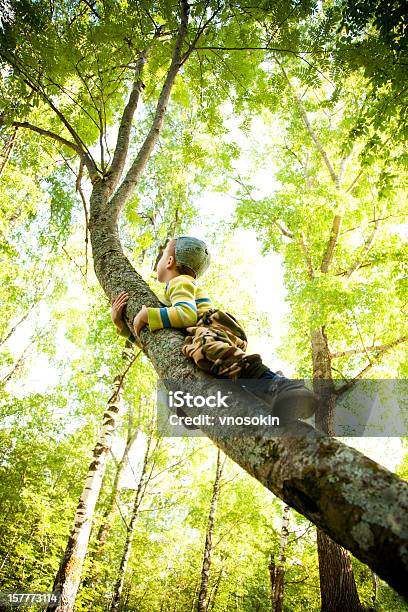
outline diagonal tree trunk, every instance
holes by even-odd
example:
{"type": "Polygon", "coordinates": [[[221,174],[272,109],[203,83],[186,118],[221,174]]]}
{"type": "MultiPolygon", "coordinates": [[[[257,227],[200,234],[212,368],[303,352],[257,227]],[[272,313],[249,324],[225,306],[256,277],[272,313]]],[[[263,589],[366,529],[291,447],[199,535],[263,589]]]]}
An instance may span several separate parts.
{"type": "MultiPolygon", "coordinates": [[[[321,612],[336,612],[341,609],[348,610],[352,612],[361,612],[363,608],[360,602],[354,577],[350,553],[333,541],[321,530],[317,528],[317,545],[319,566],[321,601],[321,612]]],[[[312,355],[314,388],[320,399],[319,406],[316,416],[316,424],[323,431],[330,435],[335,435],[333,423],[335,406],[334,384],[332,376],[330,353],[324,327],[312,331],[312,355]]]]}
{"type": "Polygon", "coordinates": [[[283,512],[280,543],[277,563],[275,563],[274,555],[272,553],[269,568],[271,588],[271,594],[272,612],[282,612],[283,606],[284,581],[285,575],[286,548],[288,539],[289,529],[289,516],[290,508],[286,505],[283,512]]]}
{"type": "MultiPolygon", "coordinates": [[[[408,594],[408,584],[402,577],[408,573],[408,561],[403,550],[408,543],[408,484],[355,449],[351,448],[303,423],[286,428],[286,436],[271,438],[267,436],[247,437],[227,437],[213,427],[203,425],[201,429],[230,457],[279,497],[325,531],[333,539],[347,548],[402,594],[408,594]]],[[[125,288],[130,296],[126,316],[128,325],[143,304],[159,307],[160,302],[121,251],[114,221],[98,215],[91,229],[91,236],[95,244],[95,266],[99,281],[110,299],[125,288]],[[103,247],[106,235],[112,247],[106,252],[103,247]]],[[[199,371],[180,353],[184,335],[176,330],[164,330],[152,333],[144,329],[141,333],[144,351],[151,360],[161,380],[193,381],[212,381],[210,377],[199,371]]],[[[252,396],[250,408],[248,394],[236,388],[237,412],[261,412],[266,406],[252,396]]],[[[187,413],[194,417],[192,409],[186,409],[187,413]]]]}
{"type": "Polygon", "coordinates": [[[206,612],[208,604],[208,592],[212,550],[213,546],[212,541],[212,537],[214,529],[215,519],[219,495],[221,477],[224,463],[221,465],[221,453],[218,448],[216,467],[216,474],[213,486],[213,490],[209,513],[203,557],[200,589],[198,595],[198,603],[197,608],[198,612],[206,612]]]}
{"type": "Polygon", "coordinates": [[[113,436],[116,426],[116,420],[120,407],[121,391],[124,378],[140,352],[135,356],[133,350],[126,350],[123,354],[126,364],[120,375],[116,376],[113,384],[112,395],[108,402],[103,418],[102,427],[95,447],[93,451],[93,459],[89,467],[83,490],[80,497],[74,521],[74,526],[69,537],[68,543],[58,571],[54,581],[53,590],[61,592],[61,597],[57,608],[50,606],[49,610],[57,610],[57,612],[69,612],[73,610],[76,596],[80,582],[82,566],[87,550],[92,523],[92,519],[96,503],[98,499],[107,459],[112,443],[113,436]]]}

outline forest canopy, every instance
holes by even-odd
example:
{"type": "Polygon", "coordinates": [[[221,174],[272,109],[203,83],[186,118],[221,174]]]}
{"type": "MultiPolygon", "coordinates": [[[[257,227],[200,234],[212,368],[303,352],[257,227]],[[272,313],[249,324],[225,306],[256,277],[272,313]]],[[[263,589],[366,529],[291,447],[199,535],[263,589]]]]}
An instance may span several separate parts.
{"type": "Polygon", "coordinates": [[[363,439],[339,426],[336,409],[361,380],[404,380],[407,376],[407,19],[405,3],[396,0],[260,1],[0,0],[0,221],[1,241],[0,304],[1,453],[0,472],[0,578],[3,592],[61,592],[58,610],[214,611],[315,610],[406,610],[407,484],[406,411],[390,430],[372,422],[363,439]],[[236,315],[249,337],[248,352],[260,353],[272,370],[309,381],[321,403],[314,422],[298,424],[304,440],[223,440],[205,430],[202,436],[164,437],[157,431],[157,380],[171,377],[192,382],[207,379],[181,352],[184,332],[141,330],[141,349],[117,335],[110,316],[111,303],[122,290],[130,293],[123,320],[128,329],[143,305],[158,307],[162,288],[155,269],[169,238],[196,235],[209,245],[211,266],[201,281],[218,308],[236,315]]]}

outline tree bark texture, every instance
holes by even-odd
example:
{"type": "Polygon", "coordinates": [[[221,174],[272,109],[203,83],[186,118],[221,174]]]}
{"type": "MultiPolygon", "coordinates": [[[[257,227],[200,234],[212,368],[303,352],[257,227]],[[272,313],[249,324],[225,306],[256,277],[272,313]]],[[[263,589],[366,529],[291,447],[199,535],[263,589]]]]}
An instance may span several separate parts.
{"type": "Polygon", "coordinates": [[[221,464],[221,453],[219,448],[217,453],[216,474],[213,486],[213,490],[209,513],[203,557],[200,588],[198,596],[198,612],[206,612],[208,604],[208,592],[210,572],[212,549],[213,548],[212,539],[214,528],[216,512],[219,495],[221,477],[223,468],[223,464],[221,464]]]}
{"type": "MultiPolygon", "coordinates": [[[[350,612],[361,612],[362,610],[354,577],[351,558],[348,552],[334,542],[324,533],[317,528],[317,546],[319,565],[321,604],[322,612],[336,612],[340,609],[346,609],[350,612]]],[[[320,430],[330,435],[334,435],[334,424],[335,404],[334,383],[332,378],[331,361],[327,338],[324,328],[322,327],[311,331],[312,347],[313,381],[315,391],[319,398],[319,406],[316,416],[316,424],[320,430]]]]}
{"type": "Polygon", "coordinates": [[[94,561],[101,558],[111,528],[114,520],[118,512],[120,495],[120,482],[126,466],[131,449],[135,441],[138,431],[133,432],[131,429],[132,419],[130,418],[128,434],[125,449],[121,458],[117,465],[111,493],[108,505],[98,530],[96,548],[93,553],[88,575],[84,582],[84,586],[91,588],[95,585],[98,579],[98,572],[95,566],[94,561]]]}
{"type": "Polygon", "coordinates": [[[317,529],[317,541],[320,579],[321,605],[322,612],[337,612],[338,610],[357,611],[362,612],[363,608],[360,602],[355,582],[351,560],[349,553],[330,539],[322,530],[317,529]]]}
{"type": "Polygon", "coordinates": [[[133,350],[124,351],[124,357],[126,361],[126,365],[122,373],[114,378],[113,392],[103,416],[103,422],[96,446],[93,451],[93,457],[78,504],[73,526],[67,546],[54,582],[53,589],[61,592],[61,597],[57,608],[51,607],[47,608],[61,612],[70,612],[74,609],[74,605],[81,577],[83,562],[87,551],[95,506],[98,499],[109,453],[112,445],[113,435],[116,428],[116,421],[120,408],[121,390],[124,377],[135,360],[133,350]]]}
{"type": "Polygon", "coordinates": [[[290,510],[289,506],[285,506],[282,517],[281,533],[278,557],[277,563],[275,563],[274,555],[272,554],[269,568],[271,588],[271,594],[272,612],[282,612],[283,606],[284,581],[285,573],[286,549],[289,531],[289,514],[290,510]]]}

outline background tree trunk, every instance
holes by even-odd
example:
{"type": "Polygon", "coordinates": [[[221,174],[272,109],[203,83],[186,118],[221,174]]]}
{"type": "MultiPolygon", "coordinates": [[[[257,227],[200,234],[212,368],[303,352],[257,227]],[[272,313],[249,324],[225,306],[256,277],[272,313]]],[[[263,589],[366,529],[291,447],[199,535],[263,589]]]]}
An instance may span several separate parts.
{"type": "Polygon", "coordinates": [[[129,416],[128,431],[125,449],[121,458],[116,466],[116,470],[109,502],[99,528],[96,540],[96,546],[91,558],[91,562],[88,575],[83,585],[91,588],[95,585],[98,579],[98,572],[95,567],[94,561],[101,558],[107,539],[115,517],[118,512],[120,493],[120,482],[128,460],[129,454],[136,439],[139,429],[133,430],[133,422],[132,413],[133,407],[129,407],[129,416]]]}
{"type": "Polygon", "coordinates": [[[198,612],[206,612],[208,603],[207,599],[208,593],[209,575],[211,564],[211,558],[213,545],[212,542],[212,537],[214,529],[216,510],[219,496],[220,482],[224,463],[221,465],[221,451],[218,449],[217,455],[216,474],[213,486],[213,490],[209,513],[203,557],[200,589],[198,595],[198,612]]]}
{"type": "Polygon", "coordinates": [[[285,575],[286,548],[288,539],[289,529],[289,516],[290,510],[289,506],[285,506],[283,511],[282,520],[280,543],[277,563],[275,563],[274,556],[272,553],[269,567],[271,591],[272,612],[282,612],[283,606],[284,581],[285,575]]]}
{"type": "Polygon", "coordinates": [[[358,610],[361,612],[363,609],[359,599],[356,586],[349,553],[330,539],[322,530],[317,529],[317,540],[319,567],[321,599],[321,608],[322,612],[332,612],[340,610],[358,610]]]}
{"type": "Polygon", "coordinates": [[[372,583],[373,588],[373,592],[372,599],[373,609],[375,609],[376,602],[377,600],[377,596],[378,586],[377,577],[374,571],[371,571],[372,583]]]}
{"type": "Polygon", "coordinates": [[[140,505],[144,496],[148,479],[147,471],[153,434],[153,428],[151,428],[146,449],[141,473],[135,496],[131,518],[130,522],[127,528],[127,532],[125,544],[118,572],[118,578],[115,585],[110,610],[112,612],[117,612],[119,609],[121,596],[122,592],[128,563],[131,552],[134,534],[135,524],[138,516],[140,505]]]}
{"type": "MultiPolygon", "coordinates": [[[[333,541],[319,529],[317,529],[317,546],[319,565],[321,604],[322,612],[336,612],[341,609],[346,609],[352,612],[361,612],[363,609],[360,602],[354,577],[351,559],[349,553],[333,541]]],[[[316,416],[316,424],[319,429],[330,435],[334,435],[334,425],[333,425],[335,406],[334,382],[332,376],[330,353],[324,327],[312,331],[312,346],[313,380],[314,389],[319,397],[319,406],[316,416]]]]}
{"type": "Polygon", "coordinates": [[[73,610],[80,581],[83,562],[87,551],[95,506],[98,499],[105,470],[107,457],[112,445],[113,436],[116,426],[116,419],[119,412],[123,380],[135,360],[134,350],[126,350],[122,353],[127,364],[121,374],[116,376],[113,385],[113,392],[103,416],[103,422],[96,446],[93,451],[93,460],[90,465],[83,489],[79,501],[74,521],[74,526],[71,532],[66,549],[53,585],[53,591],[60,591],[61,597],[57,608],[51,607],[47,608],[61,612],[69,612],[73,610]]]}

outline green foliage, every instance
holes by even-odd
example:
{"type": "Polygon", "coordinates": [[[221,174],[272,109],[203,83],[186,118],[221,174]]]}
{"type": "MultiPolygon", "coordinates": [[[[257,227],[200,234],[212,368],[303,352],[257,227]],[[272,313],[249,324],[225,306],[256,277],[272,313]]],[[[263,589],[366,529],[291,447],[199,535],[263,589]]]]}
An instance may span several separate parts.
{"type": "MultiPolygon", "coordinates": [[[[269,336],[267,315],[256,311],[252,282],[254,265],[237,226],[256,231],[263,253],[276,252],[282,257],[290,313],[281,353],[303,376],[311,373],[310,324],[324,326],[332,352],[374,343],[385,344],[404,334],[407,247],[404,240],[406,135],[401,6],[395,2],[385,11],[382,2],[294,2],[222,3],[200,0],[191,4],[189,43],[204,20],[217,11],[176,79],[160,140],[121,218],[121,234],[125,251],[153,287],[152,271],[157,253],[168,237],[204,227],[213,245],[214,263],[204,280],[216,303],[236,315],[251,335],[269,336]],[[201,201],[218,192],[238,198],[235,224],[215,222],[201,201]],[[334,184],[310,131],[306,128],[283,67],[336,174],[345,164],[338,185],[334,184]],[[335,214],[343,219],[328,273],[320,271],[335,214]],[[377,219],[380,225],[371,247],[365,249],[377,219]],[[347,272],[361,258],[361,264],[348,279],[347,272]]],[[[114,377],[124,368],[120,343],[109,319],[109,305],[91,272],[90,253],[86,253],[83,203],[75,188],[80,165],[71,147],[20,127],[14,149],[2,176],[1,211],[0,337],[3,381],[0,477],[2,583],[5,589],[49,590],[65,547],[114,377]]],[[[14,121],[25,121],[72,141],[66,118],[103,173],[110,167],[118,123],[134,77],[138,51],[152,47],[142,77],[145,86],[132,131],[128,164],[134,159],[148,131],[171,56],[179,19],[179,6],[173,2],[85,2],[28,0],[13,3],[14,14],[0,28],[2,83],[0,87],[0,137],[5,145],[14,121]]],[[[215,467],[215,448],[199,437],[191,440],[162,439],[149,464],[153,476],[141,505],[124,590],[125,605],[138,610],[191,609],[200,578],[203,546],[215,467]]],[[[235,608],[250,612],[270,607],[268,564],[278,548],[282,504],[229,460],[225,467],[216,521],[209,591],[215,594],[213,612],[235,608]]],[[[95,558],[98,528],[109,505],[117,465],[111,456],[94,518],[90,548],[82,578],[94,569],[100,574],[95,589],[84,584],[75,603],[78,610],[105,610],[116,581],[149,425],[147,410],[157,382],[152,365],[140,356],[127,375],[113,453],[118,458],[128,432],[129,413],[140,433],[120,487],[119,504],[104,552],[95,558]]],[[[315,532],[301,515],[291,513],[292,539],[286,553],[285,610],[320,610],[315,532]]],[[[406,376],[408,366],[403,343],[371,371],[380,377],[406,376]]],[[[367,566],[352,560],[362,603],[370,603],[371,579],[367,566]]],[[[335,367],[348,377],[365,366],[364,354],[338,358],[335,367]]],[[[393,591],[380,581],[379,609],[404,609],[393,591]]],[[[84,176],[84,196],[89,196],[90,184],[84,176]]],[[[398,471],[406,477],[406,457],[398,471]]]]}

